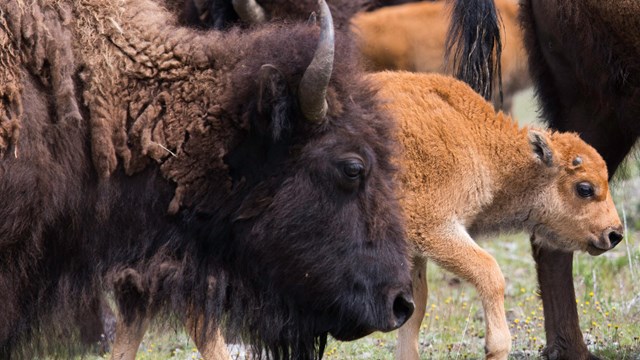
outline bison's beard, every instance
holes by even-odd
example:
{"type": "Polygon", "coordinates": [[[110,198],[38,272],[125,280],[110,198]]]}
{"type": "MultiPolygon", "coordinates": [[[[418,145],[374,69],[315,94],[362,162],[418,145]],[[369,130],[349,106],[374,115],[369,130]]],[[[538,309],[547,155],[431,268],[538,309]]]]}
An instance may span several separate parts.
{"type": "Polygon", "coordinates": [[[254,357],[272,359],[321,359],[327,339],[327,331],[323,327],[318,317],[304,311],[284,299],[280,293],[270,288],[262,289],[257,293],[255,288],[245,285],[245,281],[235,278],[229,288],[228,301],[223,318],[225,327],[224,332],[228,340],[240,340],[251,345],[254,357]]]}

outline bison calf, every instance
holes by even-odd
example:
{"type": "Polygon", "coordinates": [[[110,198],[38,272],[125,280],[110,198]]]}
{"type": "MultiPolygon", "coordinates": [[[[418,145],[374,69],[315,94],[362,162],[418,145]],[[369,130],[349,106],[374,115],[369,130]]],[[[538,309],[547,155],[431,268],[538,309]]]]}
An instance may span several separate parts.
{"type": "Polygon", "coordinates": [[[506,359],[511,346],[510,335],[504,312],[504,278],[494,258],[475,243],[476,236],[506,231],[525,230],[544,243],[536,244],[541,247],[566,251],[584,251],[597,255],[615,246],[622,238],[622,227],[608,188],[606,165],[599,154],[575,134],[522,128],[501,112],[496,113],[490,105],[463,83],[440,75],[385,72],[369,76],[378,85],[390,111],[400,126],[399,140],[404,147],[401,160],[403,189],[401,197],[414,254],[413,282],[416,310],[410,321],[399,331],[398,357],[404,359],[418,359],[418,332],[425,310],[427,291],[424,262],[427,258],[473,284],[482,300],[486,322],[486,354],[488,359],[506,359]]]}

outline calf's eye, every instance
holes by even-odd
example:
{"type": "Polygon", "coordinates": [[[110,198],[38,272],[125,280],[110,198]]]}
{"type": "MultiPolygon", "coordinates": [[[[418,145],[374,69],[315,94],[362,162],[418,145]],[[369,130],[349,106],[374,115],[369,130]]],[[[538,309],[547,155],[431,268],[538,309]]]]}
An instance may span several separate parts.
{"type": "Polygon", "coordinates": [[[576,185],[576,190],[578,195],[583,198],[588,198],[594,196],[594,189],[592,184],[588,182],[581,182],[576,185]]]}

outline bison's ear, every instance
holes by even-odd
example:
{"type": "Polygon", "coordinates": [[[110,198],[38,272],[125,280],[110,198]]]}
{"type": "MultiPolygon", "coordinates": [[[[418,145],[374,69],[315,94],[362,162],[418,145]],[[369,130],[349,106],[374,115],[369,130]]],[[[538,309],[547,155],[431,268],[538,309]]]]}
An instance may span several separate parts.
{"type": "Polygon", "coordinates": [[[553,152],[551,148],[548,143],[546,134],[542,132],[535,130],[529,130],[529,141],[532,150],[535,156],[544,164],[550,167],[553,165],[553,152]]]}
{"type": "Polygon", "coordinates": [[[261,67],[259,74],[259,85],[257,101],[257,111],[260,123],[255,125],[262,131],[269,134],[271,138],[274,142],[280,139],[284,133],[290,130],[289,115],[291,108],[291,98],[289,88],[284,75],[274,66],[270,64],[266,64],[261,67]]]}

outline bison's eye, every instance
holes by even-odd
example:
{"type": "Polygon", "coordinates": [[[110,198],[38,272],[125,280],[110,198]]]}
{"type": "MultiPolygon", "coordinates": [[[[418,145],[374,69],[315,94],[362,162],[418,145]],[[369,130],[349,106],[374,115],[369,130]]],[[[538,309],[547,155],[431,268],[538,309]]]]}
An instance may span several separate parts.
{"type": "Polygon", "coordinates": [[[592,184],[588,182],[581,182],[576,185],[576,189],[577,193],[580,197],[587,198],[594,196],[594,189],[592,184]]]}
{"type": "Polygon", "coordinates": [[[348,178],[352,180],[357,180],[361,178],[363,174],[365,169],[364,165],[361,160],[356,159],[352,159],[343,163],[342,168],[344,175],[348,178]]]}

